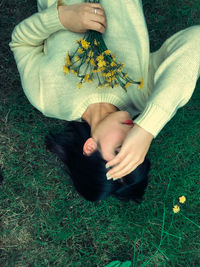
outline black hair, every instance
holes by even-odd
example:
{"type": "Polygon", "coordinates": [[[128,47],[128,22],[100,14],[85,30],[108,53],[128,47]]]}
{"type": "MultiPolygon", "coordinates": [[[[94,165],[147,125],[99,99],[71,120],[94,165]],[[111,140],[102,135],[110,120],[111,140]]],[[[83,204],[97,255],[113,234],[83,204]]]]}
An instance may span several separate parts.
{"type": "Polygon", "coordinates": [[[78,193],[87,200],[92,202],[96,201],[103,200],[112,195],[122,201],[126,201],[133,200],[138,203],[141,203],[148,183],[148,177],[147,175],[150,168],[150,164],[149,160],[145,158],[144,162],[137,167],[134,171],[120,179],[115,181],[111,180],[107,180],[106,173],[108,171],[105,166],[107,162],[102,158],[101,152],[97,151],[93,152],[90,156],[83,155],[83,146],[86,140],[91,137],[90,128],[89,124],[87,122],[69,121],[60,133],[53,134],[51,131],[45,140],[46,146],[49,150],[57,155],[68,167],[73,184],[78,193]]]}

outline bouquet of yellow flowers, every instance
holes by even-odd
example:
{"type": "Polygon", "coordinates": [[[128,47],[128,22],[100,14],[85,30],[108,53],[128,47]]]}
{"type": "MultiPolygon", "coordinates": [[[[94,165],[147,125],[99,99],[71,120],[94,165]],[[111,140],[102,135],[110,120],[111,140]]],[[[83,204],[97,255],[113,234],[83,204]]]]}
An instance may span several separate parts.
{"type": "MultiPolygon", "coordinates": [[[[77,86],[81,89],[83,82],[92,82],[97,75],[98,84],[97,88],[101,88],[107,86],[112,88],[119,85],[126,91],[131,84],[138,84],[138,89],[141,89],[143,87],[144,83],[143,79],[140,79],[140,81],[135,81],[128,77],[128,73],[124,72],[124,64],[119,63],[116,58],[107,47],[100,32],[89,30],[83,38],[77,41],[78,46],[75,52],[72,54],[67,53],[65,61],[65,65],[63,67],[64,73],[67,74],[71,71],[71,72],[79,77],[80,81],[77,86]]],[[[95,3],[99,3],[101,0],[85,0],[85,2],[95,3]]]]}

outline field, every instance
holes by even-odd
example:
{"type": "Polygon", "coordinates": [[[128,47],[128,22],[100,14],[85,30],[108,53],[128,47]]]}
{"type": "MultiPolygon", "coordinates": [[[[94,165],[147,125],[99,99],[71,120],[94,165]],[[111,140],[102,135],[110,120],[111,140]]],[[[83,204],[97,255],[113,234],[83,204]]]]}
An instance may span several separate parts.
{"type": "MultiPolygon", "coordinates": [[[[36,1],[30,0],[0,0],[0,31],[1,39],[0,56],[1,60],[0,69],[0,166],[4,179],[0,187],[0,267],[39,267],[44,266],[57,267],[102,267],[115,260],[132,262],[132,266],[191,267],[200,267],[200,128],[200,80],[191,99],[164,128],[153,142],[148,155],[151,161],[150,181],[142,204],[138,205],[134,203],[123,203],[112,197],[98,203],[90,203],[81,198],[71,185],[70,178],[66,176],[63,165],[50,153],[45,149],[44,138],[51,128],[60,129],[64,122],[46,117],[30,105],[23,92],[19,76],[13,56],[8,46],[13,28],[18,23],[25,18],[36,12],[36,1]],[[173,208],[179,201],[179,197],[184,195],[187,201],[180,205],[180,213],[174,213],[173,208]]],[[[151,51],[158,49],[165,39],[181,29],[200,23],[200,0],[144,0],[143,4],[151,42],[151,51]]]]}

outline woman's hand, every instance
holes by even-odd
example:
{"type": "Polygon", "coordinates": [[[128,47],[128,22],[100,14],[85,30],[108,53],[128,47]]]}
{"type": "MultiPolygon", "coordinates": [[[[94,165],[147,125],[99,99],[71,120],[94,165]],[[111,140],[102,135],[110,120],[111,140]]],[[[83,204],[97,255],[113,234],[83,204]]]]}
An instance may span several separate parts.
{"type": "Polygon", "coordinates": [[[59,6],[58,9],[58,15],[61,23],[64,27],[73,32],[79,33],[83,33],[87,31],[88,30],[94,30],[99,32],[103,34],[105,32],[106,26],[106,19],[105,12],[103,8],[100,4],[96,3],[82,3],[80,4],[76,4],[65,6],[59,6]],[[97,12],[95,15],[94,11],[96,7],[97,12]]]}
{"type": "Polygon", "coordinates": [[[148,151],[151,143],[154,137],[153,135],[142,128],[139,125],[135,124],[134,125],[130,132],[127,136],[123,143],[120,151],[115,157],[115,158],[108,162],[107,162],[106,166],[109,165],[109,167],[113,167],[107,174],[107,176],[114,178],[121,178],[136,169],[138,165],[139,165],[143,162],[148,151]]]}

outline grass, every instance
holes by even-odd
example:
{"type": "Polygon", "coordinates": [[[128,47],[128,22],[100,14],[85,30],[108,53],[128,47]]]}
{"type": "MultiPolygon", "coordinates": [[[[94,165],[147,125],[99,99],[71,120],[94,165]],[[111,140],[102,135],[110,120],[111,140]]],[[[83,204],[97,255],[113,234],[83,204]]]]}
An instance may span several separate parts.
{"type": "MultiPolygon", "coordinates": [[[[149,154],[152,164],[149,184],[144,201],[140,206],[133,203],[123,203],[111,197],[105,201],[93,204],[86,201],[80,197],[71,185],[70,178],[66,176],[62,169],[56,166],[60,163],[45,149],[44,138],[50,129],[62,127],[64,121],[46,118],[30,105],[21,88],[20,80],[12,54],[9,50],[8,45],[13,27],[23,19],[36,11],[36,1],[26,0],[0,0],[1,35],[0,66],[1,87],[0,94],[1,99],[0,110],[0,166],[4,175],[4,180],[0,188],[0,267],[43,266],[73,266],[102,267],[114,260],[124,261],[128,260],[132,261],[132,266],[183,266],[196,267],[200,266],[200,180],[200,123],[199,119],[200,109],[200,82],[198,82],[194,93],[189,103],[179,110],[175,117],[169,122],[154,141],[150,149],[149,154]],[[182,205],[180,213],[174,214],[172,210],[180,195],[185,195],[187,199],[186,203],[182,205]]],[[[196,24],[200,24],[199,14],[200,6],[199,0],[164,0],[144,0],[143,4],[149,30],[152,51],[157,50],[165,39],[181,29],[196,24]]]]}

